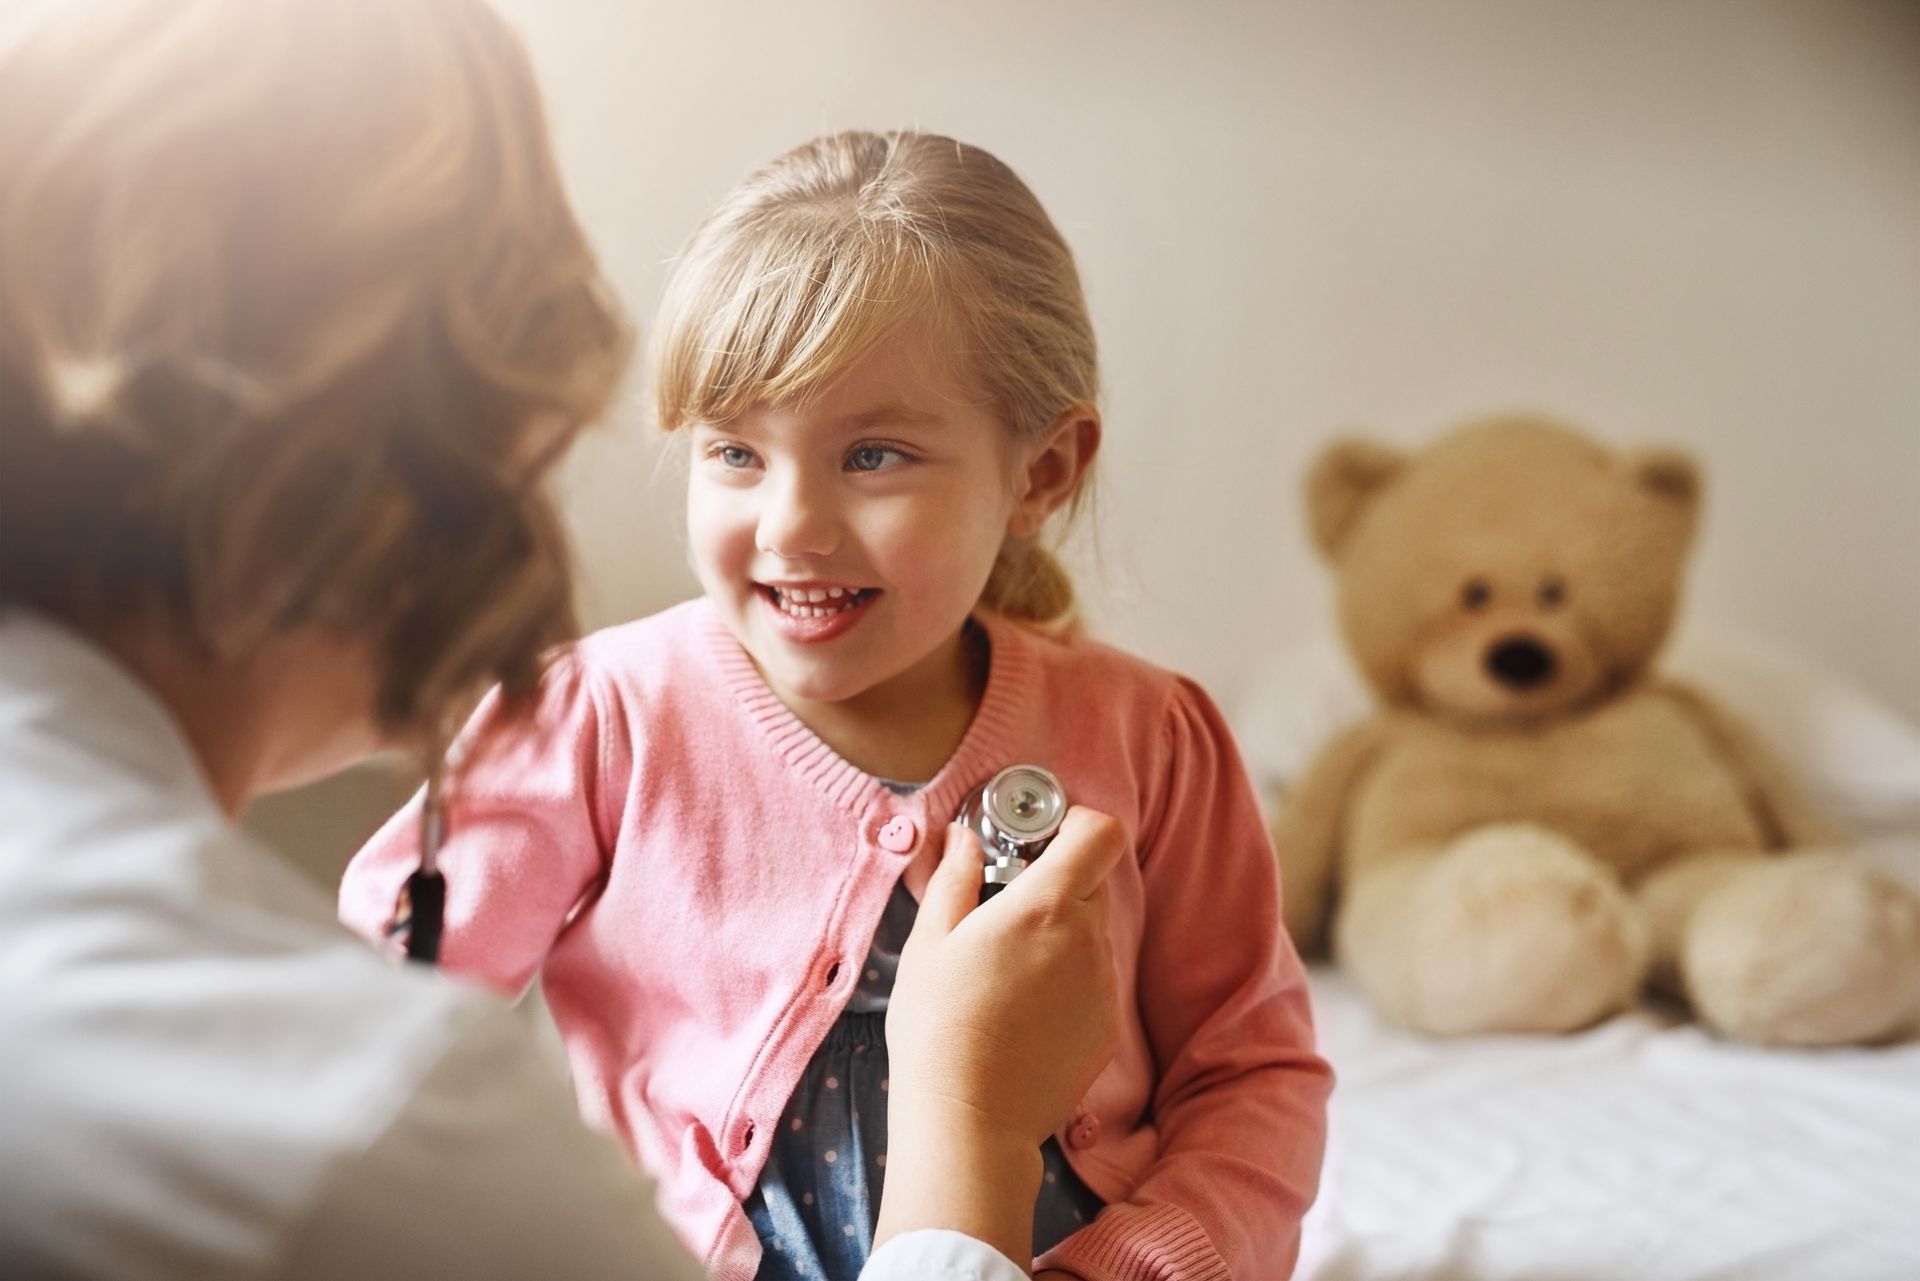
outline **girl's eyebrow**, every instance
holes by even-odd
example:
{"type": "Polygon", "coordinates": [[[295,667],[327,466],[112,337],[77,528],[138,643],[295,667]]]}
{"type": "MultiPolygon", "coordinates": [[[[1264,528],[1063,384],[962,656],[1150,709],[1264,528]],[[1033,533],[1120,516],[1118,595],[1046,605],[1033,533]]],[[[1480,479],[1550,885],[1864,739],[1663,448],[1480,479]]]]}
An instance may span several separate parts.
{"type": "MultiPolygon", "coordinates": [[[[942,415],[898,402],[888,402],[874,407],[845,415],[831,421],[831,429],[851,435],[886,427],[908,428],[945,426],[947,421],[942,415]]],[[[759,434],[763,428],[754,412],[750,410],[724,422],[696,421],[688,425],[694,434],[732,436],[745,438],[759,434]]]]}
{"type": "Polygon", "coordinates": [[[840,425],[846,429],[856,431],[867,430],[883,425],[908,427],[941,425],[946,421],[941,415],[899,403],[888,403],[841,418],[840,425]]]}

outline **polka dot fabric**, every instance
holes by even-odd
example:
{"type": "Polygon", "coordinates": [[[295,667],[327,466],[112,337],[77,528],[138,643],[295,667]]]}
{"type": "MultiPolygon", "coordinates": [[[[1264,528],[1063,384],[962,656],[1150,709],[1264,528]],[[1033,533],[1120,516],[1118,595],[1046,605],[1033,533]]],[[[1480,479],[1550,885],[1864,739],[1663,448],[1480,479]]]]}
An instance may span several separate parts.
{"type": "MultiPolygon", "coordinates": [[[[758,1281],[855,1281],[870,1254],[885,1173],[888,1091],[885,1008],[899,954],[918,907],[903,885],[895,887],[854,997],[810,1062],[790,1102],[758,1184],[743,1208],[765,1248],[758,1281]]],[[[1103,1204],[1072,1172],[1054,1139],[1042,1147],[1045,1173],[1035,1212],[1035,1254],[1040,1254],[1092,1220],[1103,1204]]]]}

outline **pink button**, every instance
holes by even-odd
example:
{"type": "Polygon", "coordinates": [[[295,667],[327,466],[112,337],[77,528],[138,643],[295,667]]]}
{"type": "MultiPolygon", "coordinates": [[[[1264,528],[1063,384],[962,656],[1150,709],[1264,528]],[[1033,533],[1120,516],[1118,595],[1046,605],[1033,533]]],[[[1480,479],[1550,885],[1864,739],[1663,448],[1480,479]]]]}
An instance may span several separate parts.
{"type": "Polygon", "coordinates": [[[887,850],[897,853],[905,853],[914,849],[918,842],[919,830],[914,820],[905,816],[897,816],[889,821],[881,830],[879,837],[880,844],[887,850]]]}
{"type": "Polygon", "coordinates": [[[1101,1128],[1099,1120],[1091,1115],[1082,1113],[1073,1120],[1067,1134],[1069,1144],[1078,1151],[1092,1147],[1098,1142],[1101,1128]]]}

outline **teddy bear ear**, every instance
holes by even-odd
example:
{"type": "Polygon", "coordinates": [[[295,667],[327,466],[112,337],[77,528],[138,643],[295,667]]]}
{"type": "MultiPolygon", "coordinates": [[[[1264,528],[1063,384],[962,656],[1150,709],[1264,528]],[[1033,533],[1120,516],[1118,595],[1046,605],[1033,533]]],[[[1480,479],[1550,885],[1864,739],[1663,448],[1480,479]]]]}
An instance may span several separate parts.
{"type": "Polygon", "coordinates": [[[1625,460],[1630,475],[1641,488],[1654,496],[1676,503],[1691,514],[1700,503],[1703,480],[1697,463],[1688,455],[1677,450],[1662,448],[1648,448],[1629,453],[1625,460]]]}
{"type": "Polygon", "coordinates": [[[1404,469],[1408,458],[1402,451],[1367,439],[1347,438],[1332,443],[1320,455],[1308,473],[1305,489],[1306,505],[1312,537],[1324,558],[1336,560],[1369,503],[1404,469]]]}

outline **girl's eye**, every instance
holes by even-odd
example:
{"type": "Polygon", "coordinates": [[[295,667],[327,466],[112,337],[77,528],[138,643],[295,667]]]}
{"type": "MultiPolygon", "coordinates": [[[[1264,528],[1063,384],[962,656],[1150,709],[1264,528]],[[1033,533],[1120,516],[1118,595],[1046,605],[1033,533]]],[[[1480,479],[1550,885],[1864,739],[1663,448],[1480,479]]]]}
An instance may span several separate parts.
{"type": "Polygon", "coordinates": [[[908,459],[905,453],[899,449],[875,444],[856,446],[847,454],[846,465],[849,470],[860,472],[875,472],[908,459]]]}
{"type": "Polygon", "coordinates": [[[709,451],[709,456],[720,462],[726,469],[742,469],[751,465],[754,460],[752,452],[743,446],[722,444],[714,447],[709,451]]]}

